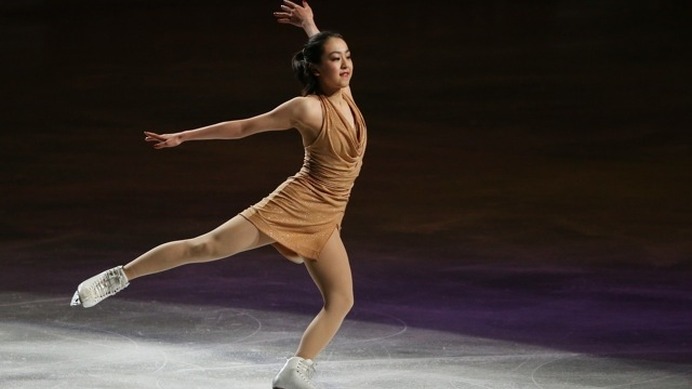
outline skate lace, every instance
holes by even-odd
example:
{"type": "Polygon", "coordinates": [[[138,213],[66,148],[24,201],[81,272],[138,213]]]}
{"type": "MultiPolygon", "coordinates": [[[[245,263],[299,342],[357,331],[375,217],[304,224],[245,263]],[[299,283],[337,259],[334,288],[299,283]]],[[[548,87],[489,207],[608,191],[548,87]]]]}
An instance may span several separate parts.
{"type": "Polygon", "coordinates": [[[99,281],[92,285],[90,289],[93,295],[102,298],[109,297],[115,294],[121,290],[128,285],[123,285],[122,279],[119,273],[119,269],[112,269],[107,272],[99,281]]]}
{"type": "Polygon", "coordinates": [[[309,363],[302,359],[297,365],[297,371],[301,377],[307,382],[311,384],[310,379],[314,376],[315,372],[315,363],[309,363]]]}

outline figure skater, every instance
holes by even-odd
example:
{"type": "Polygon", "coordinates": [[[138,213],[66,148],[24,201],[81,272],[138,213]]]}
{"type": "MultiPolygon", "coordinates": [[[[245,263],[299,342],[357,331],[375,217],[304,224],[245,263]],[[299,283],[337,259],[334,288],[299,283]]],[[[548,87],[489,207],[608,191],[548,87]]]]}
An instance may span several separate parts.
{"type": "Polygon", "coordinates": [[[273,380],[273,389],[316,389],[311,379],[315,371],[314,360],[333,338],[353,304],[353,285],[348,257],[340,236],[341,224],[353,184],[360,171],[366,144],[366,126],[362,115],[353,99],[349,85],[353,72],[353,65],[349,48],[340,34],[328,31],[320,32],[315,23],[312,10],[305,1],[300,4],[284,0],[280,11],[273,13],[278,22],[301,27],[310,39],[292,58],[293,71],[303,86],[302,95],[284,102],[271,111],[249,118],[229,121],[176,133],[162,134],[145,131],[145,139],[156,149],[171,148],[191,140],[238,139],[262,132],[297,129],[301,136],[305,151],[304,163],[300,171],[277,187],[275,191],[210,232],[190,239],[169,242],[156,247],[123,266],[113,268],[80,283],[71,304],[90,307],[124,289],[135,279],[187,264],[214,261],[248,250],[271,244],[287,259],[304,265],[322,295],[324,306],[304,332],[294,356],[289,359],[273,380]]]}

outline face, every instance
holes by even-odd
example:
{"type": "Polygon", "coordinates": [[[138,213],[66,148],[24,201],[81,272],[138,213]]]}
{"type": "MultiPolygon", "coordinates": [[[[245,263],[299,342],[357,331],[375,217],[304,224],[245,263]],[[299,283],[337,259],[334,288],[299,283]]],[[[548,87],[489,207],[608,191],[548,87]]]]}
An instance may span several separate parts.
{"type": "Polygon", "coordinates": [[[353,73],[353,63],[351,59],[351,54],[346,43],[343,39],[334,37],[329,39],[325,42],[321,63],[315,67],[315,71],[323,91],[328,94],[348,86],[353,73]]]}

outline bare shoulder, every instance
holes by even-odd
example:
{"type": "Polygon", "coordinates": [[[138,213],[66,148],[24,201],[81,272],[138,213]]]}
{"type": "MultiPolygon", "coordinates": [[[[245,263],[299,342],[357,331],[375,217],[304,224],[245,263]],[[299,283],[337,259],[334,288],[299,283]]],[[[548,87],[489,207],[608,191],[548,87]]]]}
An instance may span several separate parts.
{"type": "Polygon", "coordinates": [[[314,95],[309,95],[307,96],[296,97],[288,101],[293,107],[296,114],[305,115],[310,115],[318,112],[321,116],[321,104],[318,97],[314,95]]]}
{"type": "Polygon", "coordinates": [[[295,121],[294,126],[307,138],[313,138],[321,131],[323,116],[321,104],[317,96],[309,95],[308,96],[296,97],[289,101],[292,106],[292,110],[294,114],[295,121]]]}

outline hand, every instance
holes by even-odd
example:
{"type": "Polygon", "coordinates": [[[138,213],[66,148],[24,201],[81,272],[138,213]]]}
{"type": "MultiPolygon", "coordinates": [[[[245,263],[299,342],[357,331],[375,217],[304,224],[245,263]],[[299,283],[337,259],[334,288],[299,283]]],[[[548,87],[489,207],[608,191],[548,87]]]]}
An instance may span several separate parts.
{"type": "Polygon", "coordinates": [[[274,12],[274,16],[276,17],[278,23],[285,24],[290,24],[304,29],[308,24],[314,24],[313,17],[314,19],[313,11],[306,1],[302,1],[302,6],[288,0],[283,0],[283,4],[280,6],[282,11],[274,12]]]}
{"type": "Polygon", "coordinates": [[[178,134],[157,134],[152,132],[144,131],[145,137],[145,141],[153,143],[153,147],[156,149],[160,149],[164,148],[175,147],[181,144],[182,140],[178,134]]]}

